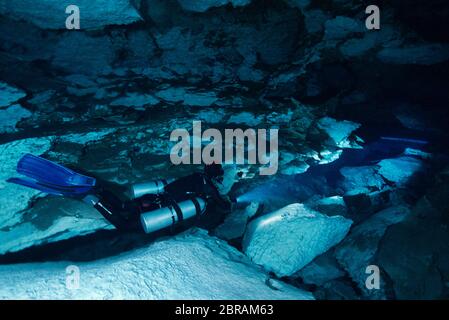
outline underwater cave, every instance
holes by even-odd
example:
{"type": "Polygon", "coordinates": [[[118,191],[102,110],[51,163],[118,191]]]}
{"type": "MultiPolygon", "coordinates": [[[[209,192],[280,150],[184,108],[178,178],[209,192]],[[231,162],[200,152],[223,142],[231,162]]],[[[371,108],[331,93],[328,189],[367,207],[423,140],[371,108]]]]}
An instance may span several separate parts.
{"type": "Polygon", "coordinates": [[[412,1],[312,0],[76,0],[68,2],[57,0],[0,0],[0,299],[133,299],[400,300],[449,299],[449,5],[443,0],[412,1]],[[65,279],[73,272],[80,273],[76,290],[72,290],[65,279]],[[370,4],[378,8],[378,17],[365,10],[370,4]],[[259,174],[266,165],[276,167],[267,174],[259,174]],[[203,130],[196,136],[194,125],[199,122],[203,130]],[[226,131],[235,135],[221,143],[226,131]]]}

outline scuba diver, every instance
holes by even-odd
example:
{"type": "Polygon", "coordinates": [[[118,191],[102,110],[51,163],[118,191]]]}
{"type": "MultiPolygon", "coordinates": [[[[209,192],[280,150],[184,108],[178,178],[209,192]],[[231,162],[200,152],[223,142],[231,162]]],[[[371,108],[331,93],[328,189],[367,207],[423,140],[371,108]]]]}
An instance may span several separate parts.
{"type": "Polygon", "coordinates": [[[81,174],[54,162],[27,153],[19,161],[17,165],[17,172],[25,176],[24,178],[9,178],[8,182],[17,184],[38,190],[48,194],[70,197],[79,199],[91,205],[119,230],[143,232],[148,234],[179,225],[183,225],[184,221],[192,221],[204,215],[208,206],[212,206],[226,210],[231,209],[233,200],[219,193],[219,186],[223,183],[224,171],[221,165],[217,164],[206,165],[203,172],[197,172],[185,177],[175,180],[161,180],[142,183],[132,185],[128,188],[85,175],[81,174]]]}

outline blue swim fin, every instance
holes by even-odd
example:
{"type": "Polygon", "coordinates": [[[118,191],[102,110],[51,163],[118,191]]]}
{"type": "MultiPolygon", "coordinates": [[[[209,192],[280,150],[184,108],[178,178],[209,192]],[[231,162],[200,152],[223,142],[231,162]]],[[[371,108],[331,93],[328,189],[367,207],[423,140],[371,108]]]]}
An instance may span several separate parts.
{"type": "Polygon", "coordinates": [[[36,189],[43,192],[56,195],[75,196],[85,194],[92,190],[96,183],[96,179],[91,177],[85,176],[77,173],[63,166],[42,158],[30,154],[26,154],[19,161],[17,165],[17,172],[28,177],[26,178],[11,178],[7,181],[9,182],[36,189]]]}

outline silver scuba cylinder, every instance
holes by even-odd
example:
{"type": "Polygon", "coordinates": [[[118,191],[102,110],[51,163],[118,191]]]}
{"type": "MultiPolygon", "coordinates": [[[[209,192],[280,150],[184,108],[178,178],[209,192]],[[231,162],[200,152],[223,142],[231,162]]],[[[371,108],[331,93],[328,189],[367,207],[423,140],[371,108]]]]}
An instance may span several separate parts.
{"type": "Polygon", "coordinates": [[[143,196],[149,194],[159,194],[163,193],[166,185],[174,181],[174,179],[161,179],[163,180],[158,180],[141,183],[138,183],[130,186],[129,195],[131,199],[135,199],[143,196]]]}
{"type": "Polygon", "coordinates": [[[144,213],[141,214],[141,222],[145,233],[149,234],[175,225],[183,220],[187,220],[204,213],[206,208],[206,201],[197,197],[192,199],[186,200],[171,206],[161,208],[144,213]]]}

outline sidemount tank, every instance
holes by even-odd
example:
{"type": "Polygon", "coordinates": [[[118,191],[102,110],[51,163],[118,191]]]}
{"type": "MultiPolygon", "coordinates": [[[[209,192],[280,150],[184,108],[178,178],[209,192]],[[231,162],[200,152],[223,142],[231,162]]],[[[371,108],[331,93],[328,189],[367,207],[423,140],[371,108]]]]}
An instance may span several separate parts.
{"type": "Polygon", "coordinates": [[[163,180],[158,180],[141,183],[131,185],[129,192],[129,196],[131,199],[135,199],[149,194],[159,194],[163,193],[166,185],[174,181],[174,179],[161,179],[163,180]]]}
{"type": "Polygon", "coordinates": [[[173,226],[184,220],[190,219],[196,216],[200,216],[205,212],[206,206],[206,202],[202,198],[196,197],[176,204],[147,212],[141,214],[141,221],[144,231],[148,234],[173,226]]]}

